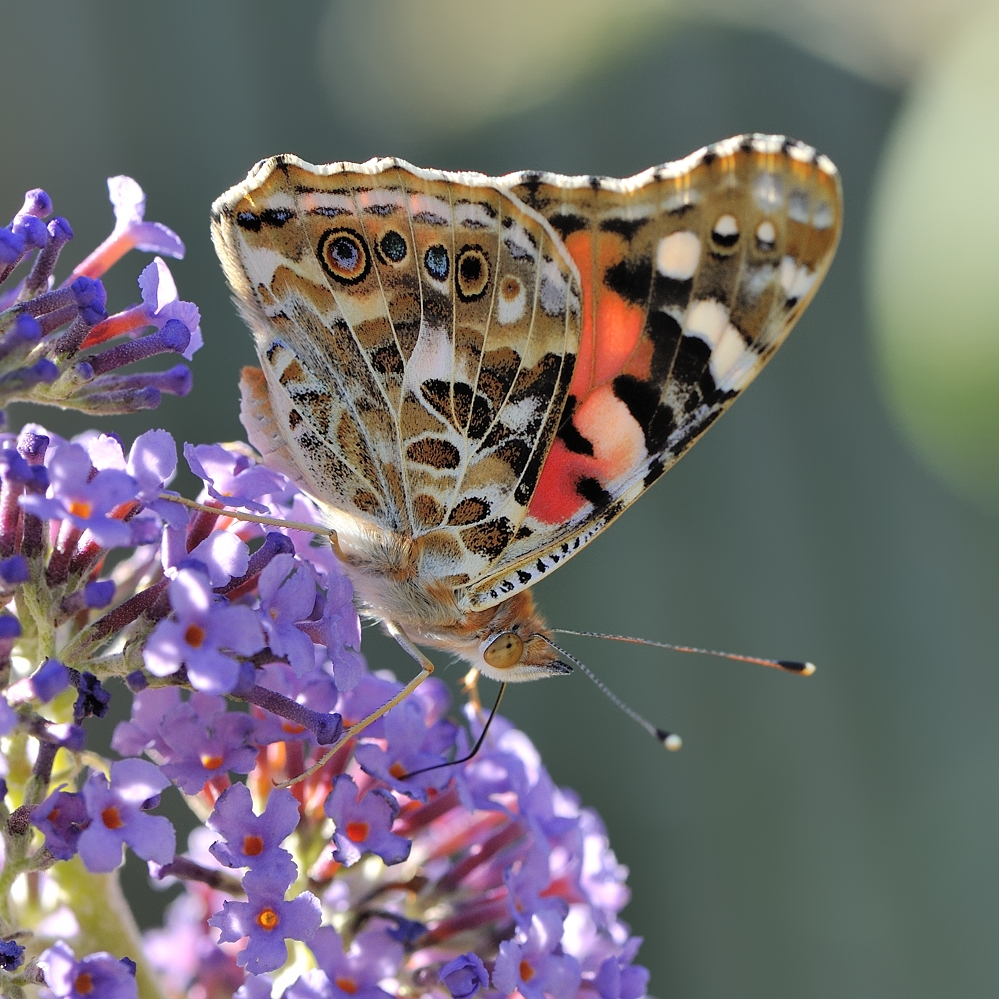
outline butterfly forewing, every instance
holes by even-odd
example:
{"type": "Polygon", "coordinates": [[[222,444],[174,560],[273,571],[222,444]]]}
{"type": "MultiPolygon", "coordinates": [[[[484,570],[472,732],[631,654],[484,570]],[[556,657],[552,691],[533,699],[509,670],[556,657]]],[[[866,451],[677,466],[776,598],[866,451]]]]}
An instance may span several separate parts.
{"type": "Polygon", "coordinates": [[[750,382],[791,330],[831,262],[841,226],[841,193],[835,167],[810,147],[774,136],[745,136],[719,143],[681,161],[623,180],[524,173],[500,179],[516,196],[545,216],[563,239],[582,276],[583,318],[579,354],[561,425],[533,495],[523,530],[532,533],[510,545],[494,573],[477,584],[472,603],[484,607],[523,587],[579,549],[671,466],[750,382]]]}

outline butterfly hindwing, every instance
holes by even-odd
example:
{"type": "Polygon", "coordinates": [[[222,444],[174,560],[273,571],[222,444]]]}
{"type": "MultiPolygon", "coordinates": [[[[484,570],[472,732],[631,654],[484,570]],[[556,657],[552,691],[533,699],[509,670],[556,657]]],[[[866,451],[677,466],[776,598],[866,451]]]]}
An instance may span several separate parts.
{"type": "Polygon", "coordinates": [[[255,447],[325,504],[415,544],[420,576],[460,586],[487,573],[519,531],[544,460],[559,423],[578,347],[581,303],[578,276],[557,235],[543,218],[481,175],[421,171],[393,159],[315,167],[285,155],[260,164],[245,183],[217,202],[213,230],[226,271],[255,336],[263,373],[244,377],[244,415],[255,447]]]}
{"type": "Polygon", "coordinates": [[[686,159],[622,181],[526,173],[500,179],[517,197],[545,216],[561,236],[582,277],[583,319],[578,359],[557,437],[549,450],[522,529],[526,536],[510,545],[493,573],[476,584],[471,605],[485,607],[534,582],[538,576],[576,552],[669,468],[750,382],[788,334],[831,263],[841,226],[841,193],[835,167],[809,146],[772,136],[743,136],[709,147],[686,159]]]}

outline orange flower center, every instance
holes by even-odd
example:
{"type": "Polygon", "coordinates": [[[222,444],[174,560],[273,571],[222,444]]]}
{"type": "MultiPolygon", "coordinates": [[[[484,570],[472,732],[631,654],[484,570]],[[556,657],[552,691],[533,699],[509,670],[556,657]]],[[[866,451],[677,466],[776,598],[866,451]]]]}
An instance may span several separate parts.
{"type": "Polygon", "coordinates": [[[244,839],[243,854],[249,856],[258,856],[263,852],[264,844],[262,838],[257,835],[246,835],[244,839]]]}
{"type": "Polygon", "coordinates": [[[87,972],[81,972],[76,978],[74,982],[74,989],[77,993],[85,995],[89,993],[93,990],[93,981],[91,975],[87,972]]]}
{"type": "Polygon", "coordinates": [[[338,988],[347,993],[352,995],[356,993],[358,989],[358,985],[355,980],[347,978],[339,977],[335,979],[335,983],[338,988]]]}
{"type": "Polygon", "coordinates": [[[218,770],[222,765],[223,761],[223,757],[216,755],[201,755],[200,760],[203,766],[207,770],[218,770]]]}
{"type": "Polygon", "coordinates": [[[69,505],[69,513],[87,520],[90,516],[93,508],[91,503],[81,500],[72,500],[69,505]]]}
{"type": "Polygon", "coordinates": [[[390,766],[388,772],[397,779],[402,779],[406,774],[406,769],[397,761],[390,766]]]}
{"type": "Polygon", "coordinates": [[[355,821],[347,823],[346,830],[346,834],[348,839],[355,844],[364,842],[368,836],[369,826],[366,822],[355,821]]]}
{"type": "Polygon", "coordinates": [[[191,624],[186,629],[184,635],[185,642],[193,648],[198,649],[204,641],[206,634],[205,629],[195,624],[191,624]]]}
{"type": "Polygon", "coordinates": [[[101,811],[101,818],[106,828],[113,830],[117,829],[123,826],[123,821],[116,806],[109,806],[101,811]]]}
{"type": "Polygon", "coordinates": [[[534,977],[535,973],[533,968],[529,962],[525,959],[520,962],[519,969],[519,975],[522,982],[527,983],[534,977]]]}
{"type": "Polygon", "coordinates": [[[261,928],[270,932],[277,927],[279,923],[279,915],[272,909],[268,907],[262,910],[256,917],[256,921],[261,928]]]}

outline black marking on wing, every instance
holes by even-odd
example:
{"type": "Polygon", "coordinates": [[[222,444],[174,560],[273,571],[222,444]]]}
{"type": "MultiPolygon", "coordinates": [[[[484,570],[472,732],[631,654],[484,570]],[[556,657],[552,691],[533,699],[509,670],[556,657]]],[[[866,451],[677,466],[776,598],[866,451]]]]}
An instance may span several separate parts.
{"type": "Polygon", "coordinates": [[[575,396],[568,395],[562,417],[556,436],[561,439],[570,452],[578,454],[592,456],[594,452],[592,443],[584,437],[572,421],[577,402],[575,396]]]}
{"type": "Polygon", "coordinates": [[[647,219],[628,219],[615,217],[611,217],[601,221],[598,228],[602,231],[616,233],[630,242],[636,233],[644,227],[647,223],[647,219]]]}

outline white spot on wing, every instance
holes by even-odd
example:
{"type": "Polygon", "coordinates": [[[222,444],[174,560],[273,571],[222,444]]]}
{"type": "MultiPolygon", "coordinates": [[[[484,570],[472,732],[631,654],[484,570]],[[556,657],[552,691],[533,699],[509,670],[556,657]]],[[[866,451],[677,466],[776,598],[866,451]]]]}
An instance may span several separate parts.
{"type": "Polygon", "coordinates": [[[721,216],[715,224],[713,232],[723,238],[737,236],[739,232],[739,227],[737,219],[731,214],[728,213],[721,216]]]}
{"type": "Polygon", "coordinates": [[[803,191],[793,191],[789,199],[788,210],[788,216],[794,221],[801,223],[807,223],[809,220],[810,209],[808,195],[803,191]]]}
{"type": "Polygon", "coordinates": [[[814,228],[821,230],[826,229],[831,227],[833,223],[833,212],[832,207],[827,201],[822,201],[816,207],[812,219],[812,224],[814,228]]]}
{"type": "Polygon", "coordinates": [[[757,267],[748,269],[747,276],[744,280],[743,287],[745,294],[751,299],[757,299],[770,283],[776,271],[775,265],[769,264],[764,264],[757,267]]]}
{"type": "Polygon", "coordinates": [[[526,292],[523,282],[518,278],[512,275],[507,275],[502,279],[497,297],[497,320],[502,326],[519,321],[524,316],[526,300],[526,292]]]}
{"type": "Polygon", "coordinates": [[[656,255],[657,272],[666,277],[678,280],[689,280],[695,272],[699,262],[701,246],[699,237],[694,233],[686,230],[673,233],[659,240],[656,255]]]}
{"type": "Polygon", "coordinates": [[[816,152],[815,148],[799,141],[789,145],[787,151],[790,158],[799,162],[807,163],[811,163],[815,156],[816,152]]]}
{"type": "Polygon", "coordinates": [[[548,260],[543,264],[539,292],[539,302],[544,312],[550,316],[559,316],[565,313],[566,306],[567,284],[558,266],[554,260],[548,260]]]}
{"type": "Polygon", "coordinates": [[[774,174],[764,173],[759,176],[753,186],[753,194],[756,204],[765,211],[775,209],[781,204],[783,193],[779,179],[774,174]]]}
{"type": "Polygon", "coordinates": [[[807,295],[815,280],[816,274],[805,265],[798,265],[792,256],[784,256],[781,261],[780,268],[780,282],[789,301],[798,301],[807,295]]]}
{"type": "Polygon", "coordinates": [[[783,137],[778,135],[769,135],[757,134],[752,137],[752,147],[755,152],[763,154],[780,154],[784,141],[783,137]]]}
{"type": "Polygon", "coordinates": [[[776,242],[776,233],[773,224],[768,220],[764,220],[758,226],[756,232],[756,237],[759,247],[764,250],[773,249],[776,242]]]}
{"type": "Polygon", "coordinates": [[[717,387],[723,391],[736,390],[741,388],[757,360],[757,355],[746,344],[739,330],[729,322],[725,327],[718,342],[711,355],[709,365],[712,377],[717,387]]]}
{"type": "Polygon", "coordinates": [[[503,407],[503,423],[514,433],[525,433],[536,419],[539,403],[538,397],[527,397],[517,402],[507,401],[503,407]]]}
{"type": "Polygon", "coordinates": [[[478,229],[495,232],[498,227],[498,222],[495,216],[491,216],[481,204],[471,202],[456,204],[454,212],[456,224],[478,229]]]}
{"type": "Polygon", "coordinates": [[[418,385],[428,379],[450,380],[453,366],[453,346],[446,330],[430,326],[424,322],[412,354],[406,365],[406,378],[409,383],[418,385]]]}
{"type": "Polygon", "coordinates": [[[443,225],[452,220],[451,204],[439,198],[428,195],[416,193],[410,193],[409,198],[409,209],[412,216],[421,216],[440,219],[443,225]]]}
{"type": "Polygon", "coordinates": [[[683,330],[684,335],[698,337],[703,340],[714,349],[718,344],[728,322],[729,310],[723,303],[713,299],[704,299],[696,302],[690,307],[683,330]]]}

